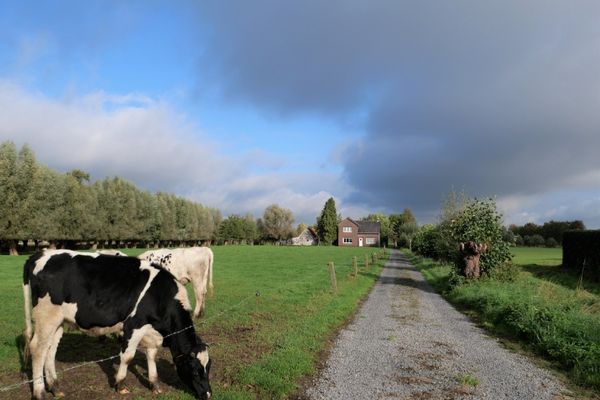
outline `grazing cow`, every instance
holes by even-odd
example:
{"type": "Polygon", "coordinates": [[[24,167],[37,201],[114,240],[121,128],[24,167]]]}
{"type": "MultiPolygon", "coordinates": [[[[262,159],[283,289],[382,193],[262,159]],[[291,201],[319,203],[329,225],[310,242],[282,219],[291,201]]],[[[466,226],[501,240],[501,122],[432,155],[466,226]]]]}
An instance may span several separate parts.
{"type": "Polygon", "coordinates": [[[90,334],[101,335],[116,332],[123,334],[119,368],[115,376],[116,386],[120,393],[128,393],[123,384],[129,363],[133,358],[138,345],[146,349],[149,379],[154,392],[159,394],[155,358],[160,345],[169,347],[180,379],[190,388],[197,399],[208,399],[211,395],[209,380],[210,361],[206,345],[194,332],[186,290],[168,271],[137,258],[106,255],[95,253],[80,253],[68,250],[46,250],[33,255],[25,262],[23,277],[26,328],[24,333],[26,350],[30,352],[32,360],[33,395],[35,399],[44,399],[44,374],[49,391],[57,395],[57,376],[55,368],[55,356],[63,331],[62,325],[65,321],[90,334]],[[32,316],[35,323],[35,332],[32,328],[32,316]]]}
{"type": "Polygon", "coordinates": [[[166,269],[174,275],[180,283],[185,284],[191,281],[194,288],[196,303],[193,314],[193,318],[197,318],[203,313],[205,304],[205,298],[208,284],[208,290],[212,293],[213,289],[212,276],[214,256],[212,250],[206,247],[192,247],[190,248],[164,249],[151,250],[143,253],[137,257],[139,258],[157,264],[166,269]]]}
{"type": "Polygon", "coordinates": [[[487,244],[478,244],[472,241],[464,243],[460,243],[460,250],[463,256],[464,265],[464,269],[463,273],[466,278],[471,279],[478,279],[480,276],[480,260],[481,254],[488,250],[487,244]]]}

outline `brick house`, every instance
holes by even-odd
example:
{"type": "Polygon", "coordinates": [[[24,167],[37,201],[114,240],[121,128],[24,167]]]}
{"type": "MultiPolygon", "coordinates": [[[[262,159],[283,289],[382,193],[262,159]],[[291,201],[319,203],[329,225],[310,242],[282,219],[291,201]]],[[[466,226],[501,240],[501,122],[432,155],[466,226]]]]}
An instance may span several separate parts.
{"type": "Polygon", "coordinates": [[[365,246],[376,247],[380,247],[380,235],[381,225],[379,221],[364,221],[366,220],[357,221],[347,217],[338,224],[338,246],[348,246],[361,247],[365,246]]]}

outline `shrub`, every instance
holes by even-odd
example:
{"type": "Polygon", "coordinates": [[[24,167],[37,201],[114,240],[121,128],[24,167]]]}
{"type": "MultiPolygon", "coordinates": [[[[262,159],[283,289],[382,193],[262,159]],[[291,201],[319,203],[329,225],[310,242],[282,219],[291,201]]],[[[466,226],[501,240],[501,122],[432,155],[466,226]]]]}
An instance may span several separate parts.
{"type": "Polygon", "coordinates": [[[452,241],[442,225],[435,226],[428,224],[423,226],[422,226],[413,239],[413,250],[419,254],[429,258],[445,261],[451,261],[455,258],[458,247],[458,245],[452,241]]]}
{"type": "Polygon", "coordinates": [[[502,218],[497,211],[495,202],[491,199],[485,200],[481,200],[475,199],[468,202],[462,211],[448,224],[448,228],[451,242],[454,244],[454,252],[455,256],[454,265],[458,271],[462,271],[463,265],[463,261],[458,250],[458,245],[462,242],[473,241],[479,243],[486,243],[488,246],[488,250],[482,254],[480,261],[481,272],[485,274],[490,274],[491,270],[511,260],[510,244],[503,240],[503,227],[501,222],[502,218]]]}
{"type": "Polygon", "coordinates": [[[437,258],[435,245],[438,232],[436,232],[436,227],[430,224],[427,224],[422,226],[416,234],[413,240],[413,247],[414,251],[426,257],[433,258],[437,258]]]}
{"type": "Polygon", "coordinates": [[[549,248],[553,248],[558,246],[558,242],[553,238],[551,237],[547,239],[545,243],[545,246],[549,248]]]}

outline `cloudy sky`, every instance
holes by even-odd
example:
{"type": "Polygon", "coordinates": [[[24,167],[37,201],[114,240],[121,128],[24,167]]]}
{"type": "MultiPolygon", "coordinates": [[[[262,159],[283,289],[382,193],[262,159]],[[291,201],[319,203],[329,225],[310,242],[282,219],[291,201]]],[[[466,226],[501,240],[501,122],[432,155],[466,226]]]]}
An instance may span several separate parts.
{"type": "Polygon", "coordinates": [[[372,212],[393,213],[411,207],[421,223],[435,221],[443,197],[451,190],[464,190],[472,196],[497,198],[507,224],[581,218],[588,227],[600,227],[600,2],[593,0],[492,1],[308,0],[297,2],[258,0],[250,2],[64,1],[3,1],[0,6],[0,139],[29,144],[41,162],[61,171],[77,168],[89,171],[94,179],[117,175],[136,183],[140,188],[173,192],[228,213],[252,213],[257,217],[272,202],[293,210],[298,222],[312,223],[330,195],[334,197],[343,216],[360,217],[372,212]]]}

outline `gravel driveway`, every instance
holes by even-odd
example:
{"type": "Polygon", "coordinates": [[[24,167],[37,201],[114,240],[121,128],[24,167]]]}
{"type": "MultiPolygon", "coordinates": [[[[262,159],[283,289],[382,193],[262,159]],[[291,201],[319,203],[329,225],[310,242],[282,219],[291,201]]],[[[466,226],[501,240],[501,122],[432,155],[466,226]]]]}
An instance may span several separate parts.
{"type": "Polygon", "coordinates": [[[488,336],[434,292],[405,257],[393,249],[390,258],[378,281],[350,325],[342,331],[336,341],[324,368],[304,394],[310,399],[334,400],[339,399],[534,399],[563,399],[568,392],[551,374],[535,366],[524,357],[506,350],[494,339],[488,336]]]}

